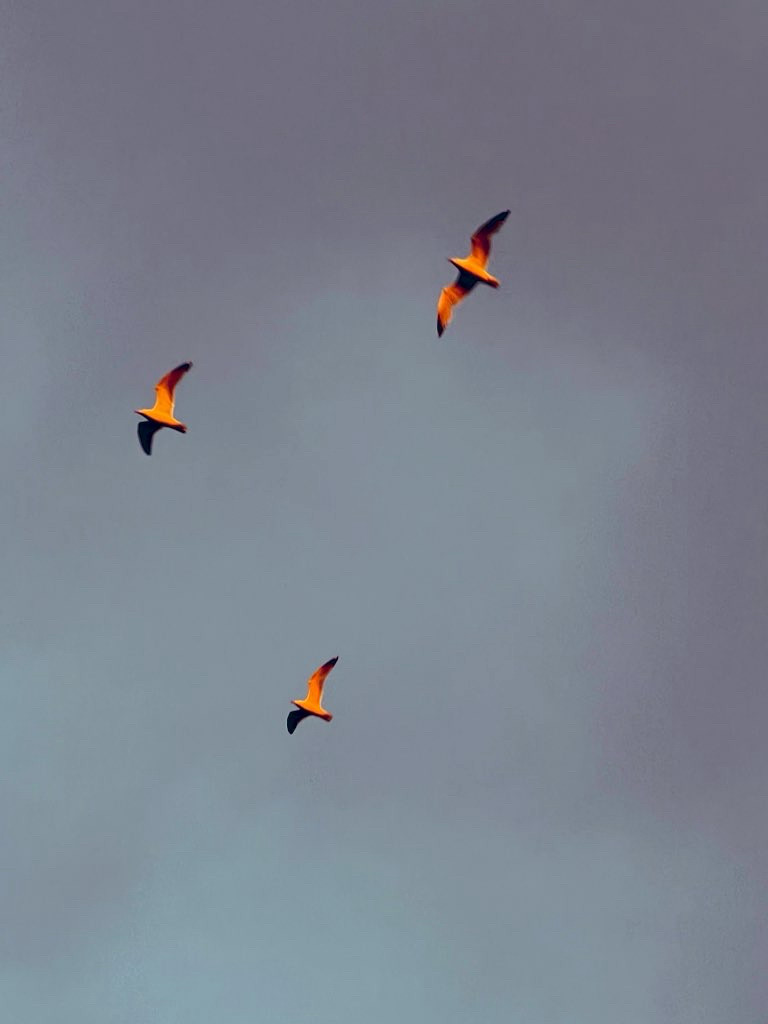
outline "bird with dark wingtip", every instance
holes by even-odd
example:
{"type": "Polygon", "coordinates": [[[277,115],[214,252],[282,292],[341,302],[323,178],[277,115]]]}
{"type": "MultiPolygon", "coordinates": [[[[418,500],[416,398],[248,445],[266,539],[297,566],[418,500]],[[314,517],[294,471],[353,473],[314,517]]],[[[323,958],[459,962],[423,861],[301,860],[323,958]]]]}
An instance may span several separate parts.
{"type": "Polygon", "coordinates": [[[141,447],[147,455],[151,455],[152,441],[155,433],[164,426],[182,433],[187,433],[187,426],[174,417],[174,395],[177,384],[192,366],[192,362],[185,362],[177,366],[160,379],[155,387],[156,397],[154,407],[134,410],[138,414],[146,418],[138,426],[138,435],[141,447]]]}
{"type": "Polygon", "coordinates": [[[491,218],[476,230],[471,238],[471,251],[466,258],[448,258],[450,262],[460,271],[456,281],[442,289],[437,306],[437,335],[441,336],[451,319],[454,307],[465,298],[477,283],[483,283],[497,289],[501,283],[485,270],[490,252],[490,237],[500,229],[511,211],[506,210],[491,218]]]}
{"type": "Polygon", "coordinates": [[[322,696],[325,679],[339,660],[338,656],[331,659],[318,668],[308,679],[307,696],[303,699],[296,699],[291,702],[299,709],[289,713],[287,717],[287,727],[289,734],[293,734],[299,723],[305,718],[311,716],[318,717],[328,722],[333,718],[332,714],[322,707],[322,696]]]}

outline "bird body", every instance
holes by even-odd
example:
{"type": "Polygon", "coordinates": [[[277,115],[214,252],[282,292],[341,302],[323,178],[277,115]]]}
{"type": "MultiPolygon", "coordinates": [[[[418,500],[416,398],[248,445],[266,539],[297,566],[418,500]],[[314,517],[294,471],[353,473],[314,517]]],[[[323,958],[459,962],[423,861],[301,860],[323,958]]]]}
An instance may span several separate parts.
{"type": "Polygon", "coordinates": [[[307,684],[307,696],[303,699],[297,699],[290,701],[300,710],[290,712],[287,719],[287,727],[290,734],[294,732],[300,721],[309,716],[318,717],[329,722],[333,716],[322,705],[322,698],[324,683],[327,676],[338,661],[338,657],[334,657],[318,668],[309,678],[307,684]]]}
{"type": "Polygon", "coordinates": [[[498,214],[479,227],[471,237],[471,252],[464,258],[449,258],[449,262],[460,272],[457,280],[442,289],[437,303],[437,332],[440,337],[451,320],[454,307],[466,297],[476,284],[483,283],[493,288],[499,288],[500,282],[494,276],[487,272],[486,267],[490,251],[490,237],[497,232],[508,216],[510,211],[506,210],[498,214]]]}
{"type": "Polygon", "coordinates": [[[475,279],[471,286],[478,282],[487,284],[493,288],[497,288],[501,285],[499,281],[485,270],[484,266],[470,256],[464,259],[458,258],[449,258],[448,261],[457,268],[461,274],[465,274],[475,279]]]}
{"type": "Polygon", "coordinates": [[[155,387],[156,399],[153,407],[133,410],[139,415],[144,416],[144,421],[138,424],[138,435],[141,446],[147,455],[151,454],[152,439],[157,431],[165,426],[182,433],[187,433],[187,426],[173,415],[175,402],[175,388],[180,380],[192,366],[191,361],[180,364],[161,378],[155,387]]]}

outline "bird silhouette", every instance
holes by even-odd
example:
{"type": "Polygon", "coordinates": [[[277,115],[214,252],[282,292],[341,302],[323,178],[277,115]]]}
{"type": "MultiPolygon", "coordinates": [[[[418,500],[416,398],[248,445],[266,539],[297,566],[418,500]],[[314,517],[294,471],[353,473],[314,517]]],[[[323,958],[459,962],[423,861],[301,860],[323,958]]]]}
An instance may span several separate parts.
{"type": "Polygon", "coordinates": [[[486,284],[498,289],[500,282],[485,270],[490,252],[490,237],[499,230],[511,211],[507,210],[494,216],[475,231],[471,238],[471,250],[466,258],[449,258],[449,261],[460,271],[456,281],[442,289],[437,303],[437,330],[438,336],[442,335],[452,317],[454,307],[465,298],[478,282],[486,284]]]}
{"type": "Polygon", "coordinates": [[[338,661],[338,657],[334,657],[318,668],[309,678],[307,682],[308,686],[306,697],[302,700],[298,699],[291,701],[299,710],[290,712],[287,717],[287,727],[289,734],[293,734],[299,723],[306,717],[313,716],[329,721],[333,718],[332,714],[322,707],[322,696],[325,679],[338,661]]]}
{"type": "Polygon", "coordinates": [[[155,433],[165,426],[182,433],[187,433],[187,426],[174,417],[174,394],[177,384],[192,366],[192,362],[185,362],[177,366],[160,379],[155,387],[156,399],[153,408],[138,409],[133,411],[146,418],[138,426],[138,435],[140,444],[143,450],[147,455],[151,455],[152,441],[155,433]]]}

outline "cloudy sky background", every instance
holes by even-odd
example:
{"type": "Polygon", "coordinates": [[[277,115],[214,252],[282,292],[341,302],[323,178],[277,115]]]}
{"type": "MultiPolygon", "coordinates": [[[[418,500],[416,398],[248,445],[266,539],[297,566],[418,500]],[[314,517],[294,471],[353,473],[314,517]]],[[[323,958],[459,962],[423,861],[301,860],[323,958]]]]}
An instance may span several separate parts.
{"type": "Polygon", "coordinates": [[[768,11],[756,0],[479,0],[475,4],[286,0],[280,4],[7,0],[0,4],[1,313],[3,451],[0,717],[0,997],[7,1019],[24,1024],[354,1024],[617,1024],[763,1024],[768,1001],[766,714],[768,442],[765,252],[768,239],[768,11]],[[512,210],[491,257],[502,289],[474,293],[438,343],[434,302],[475,225],[507,206],[512,210]],[[195,362],[176,395],[188,435],[158,434],[151,460],[139,451],[133,409],[149,403],[156,378],[185,358],[195,362]],[[326,693],[334,723],[307,722],[289,739],[284,718],[315,665],[339,653],[326,693]]]}

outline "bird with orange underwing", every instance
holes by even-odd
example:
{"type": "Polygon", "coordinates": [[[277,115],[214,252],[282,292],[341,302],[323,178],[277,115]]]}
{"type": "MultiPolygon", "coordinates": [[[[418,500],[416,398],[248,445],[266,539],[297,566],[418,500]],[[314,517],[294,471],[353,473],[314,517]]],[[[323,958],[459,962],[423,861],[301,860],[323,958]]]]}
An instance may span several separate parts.
{"type": "Polygon", "coordinates": [[[449,262],[453,264],[459,272],[457,279],[442,289],[437,303],[437,334],[441,337],[452,317],[454,308],[467,296],[479,282],[498,289],[500,282],[486,270],[490,249],[490,238],[500,229],[511,211],[506,210],[491,218],[477,229],[471,237],[471,250],[466,258],[449,258],[449,262]]]}
{"type": "Polygon", "coordinates": [[[299,709],[289,713],[287,719],[287,727],[289,734],[293,734],[299,723],[306,717],[314,716],[330,722],[333,716],[322,705],[322,697],[324,685],[326,678],[338,661],[338,656],[332,658],[317,669],[309,678],[307,682],[307,694],[305,698],[292,700],[292,703],[299,709]]]}
{"type": "Polygon", "coordinates": [[[187,433],[187,426],[174,417],[175,391],[177,384],[193,365],[190,361],[180,364],[163,376],[155,386],[156,397],[154,407],[133,410],[145,419],[138,424],[138,436],[142,449],[147,455],[151,455],[152,441],[156,432],[164,427],[183,433],[187,433]]]}

